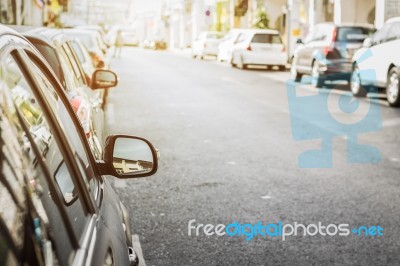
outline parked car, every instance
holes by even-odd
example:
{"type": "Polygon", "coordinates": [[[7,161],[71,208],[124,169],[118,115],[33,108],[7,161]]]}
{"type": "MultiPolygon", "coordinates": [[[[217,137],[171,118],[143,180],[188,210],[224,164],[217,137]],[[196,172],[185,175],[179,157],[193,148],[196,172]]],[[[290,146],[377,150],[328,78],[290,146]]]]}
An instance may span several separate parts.
{"type": "Polygon", "coordinates": [[[76,54],[77,58],[81,65],[85,75],[86,80],[90,87],[91,82],[91,78],[96,68],[91,58],[89,53],[86,48],[80,40],[76,38],[72,39],[70,39],[70,45],[75,54],[76,54]]]}
{"type": "Polygon", "coordinates": [[[109,60],[107,50],[103,44],[102,45],[101,35],[97,32],[93,30],[75,29],[66,29],[62,32],[71,38],[78,38],[84,45],[88,51],[96,68],[103,69],[108,69],[109,65],[109,60]]]}
{"type": "MultiPolygon", "coordinates": [[[[1,179],[0,186],[3,201],[9,193],[8,201],[3,203],[18,202],[18,216],[12,216],[11,204],[0,204],[7,210],[7,225],[0,227],[0,238],[4,238],[5,242],[1,241],[0,249],[2,255],[0,259],[2,265],[138,265],[137,255],[132,248],[129,214],[111,187],[106,177],[111,175],[120,178],[134,178],[152,175],[157,171],[157,153],[151,143],[142,138],[125,135],[117,135],[109,136],[102,160],[97,160],[91,152],[84,132],[70,104],[65,91],[49,65],[43,57],[25,38],[3,26],[0,27],[0,134],[2,140],[6,140],[7,149],[1,148],[2,172],[11,178],[6,180],[1,179]],[[37,197],[34,202],[35,209],[25,201],[30,199],[20,190],[24,186],[28,186],[32,190],[36,189],[37,197]],[[13,175],[19,179],[18,183],[12,181],[13,175]],[[35,263],[41,259],[45,264],[35,263]],[[10,160],[5,161],[4,153],[10,160]],[[25,182],[23,178],[29,178],[29,182],[25,182]],[[23,171],[29,173],[24,177],[23,171]],[[23,221],[24,228],[19,227],[23,221]],[[28,219],[22,221],[22,216],[28,219]]],[[[101,88],[116,86],[117,76],[109,70],[95,70],[92,79],[94,86],[101,88]]]]}
{"type": "Polygon", "coordinates": [[[74,27],[77,29],[88,30],[94,31],[100,34],[102,42],[103,47],[101,48],[109,48],[112,44],[108,42],[107,35],[103,28],[101,26],[93,25],[87,25],[85,26],[78,26],[74,27]]]}
{"type": "Polygon", "coordinates": [[[223,34],[219,32],[203,32],[193,41],[192,46],[192,56],[193,58],[200,57],[200,59],[204,59],[205,56],[212,56],[216,57],[218,53],[218,46],[220,42],[223,37],[223,34]]]}
{"type": "Polygon", "coordinates": [[[352,68],[352,57],[357,50],[361,47],[364,40],[374,32],[374,27],[366,25],[342,24],[338,25],[333,23],[322,23],[315,26],[306,37],[304,41],[298,40],[299,45],[295,51],[291,60],[291,74],[295,81],[300,81],[304,74],[311,75],[311,84],[316,87],[323,87],[325,80],[331,79],[349,81],[352,68]]]}
{"type": "Polygon", "coordinates": [[[245,69],[250,65],[274,66],[278,66],[280,70],[284,70],[286,65],[287,59],[285,48],[279,35],[279,32],[275,30],[250,30],[245,32],[241,32],[234,44],[232,55],[231,64],[233,67],[237,67],[245,69]]]}
{"type": "Polygon", "coordinates": [[[236,41],[238,37],[241,32],[244,32],[248,29],[233,29],[228,32],[228,33],[221,41],[219,45],[218,44],[218,49],[217,60],[222,62],[225,61],[230,63],[231,61],[233,48],[236,41]]]}
{"type": "Polygon", "coordinates": [[[138,46],[139,44],[139,40],[137,35],[135,31],[131,30],[122,30],[121,34],[123,42],[123,45],[128,46],[138,46]]]}
{"type": "Polygon", "coordinates": [[[364,42],[364,47],[357,51],[353,57],[352,63],[351,90],[354,96],[359,97],[365,96],[370,91],[378,87],[385,89],[388,103],[392,106],[400,106],[400,54],[397,52],[400,47],[400,16],[387,21],[384,26],[364,42]]]}
{"type": "Polygon", "coordinates": [[[97,158],[100,158],[103,147],[104,135],[104,113],[102,107],[103,98],[101,91],[93,86],[93,81],[90,88],[81,65],[74,51],[71,47],[71,42],[60,30],[44,28],[40,28],[29,32],[25,32],[24,35],[36,48],[43,56],[47,60],[63,86],[64,89],[68,96],[69,100],[82,124],[93,152],[97,158]]]}

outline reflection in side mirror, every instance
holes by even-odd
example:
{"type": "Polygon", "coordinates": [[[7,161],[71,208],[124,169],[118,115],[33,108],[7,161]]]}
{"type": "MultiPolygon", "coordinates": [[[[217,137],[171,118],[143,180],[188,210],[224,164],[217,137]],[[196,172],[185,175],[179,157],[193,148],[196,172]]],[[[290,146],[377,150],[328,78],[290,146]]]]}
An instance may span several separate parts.
{"type": "Polygon", "coordinates": [[[148,173],[152,171],[153,167],[153,158],[151,149],[147,143],[142,140],[138,139],[126,138],[117,138],[115,141],[113,153],[113,166],[116,172],[121,175],[141,173],[148,173]]]}
{"type": "Polygon", "coordinates": [[[157,152],[150,142],[145,139],[137,137],[125,135],[114,135],[107,138],[105,150],[105,167],[102,167],[102,174],[110,174],[120,178],[128,178],[148,176],[152,175],[157,171],[158,163],[157,164],[158,158],[157,152]]]}
{"type": "Polygon", "coordinates": [[[63,197],[65,205],[70,205],[78,198],[74,188],[74,185],[67,167],[66,166],[65,162],[62,162],[62,163],[57,170],[54,176],[57,185],[59,190],[63,197]]]}
{"type": "Polygon", "coordinates": [[[118,83],[118,79],[117,75],[113,72],[109,70],[97,70],[93,73],[92,80],[92,89],[102,89],[106,88],[115,87],[118,83]]]}

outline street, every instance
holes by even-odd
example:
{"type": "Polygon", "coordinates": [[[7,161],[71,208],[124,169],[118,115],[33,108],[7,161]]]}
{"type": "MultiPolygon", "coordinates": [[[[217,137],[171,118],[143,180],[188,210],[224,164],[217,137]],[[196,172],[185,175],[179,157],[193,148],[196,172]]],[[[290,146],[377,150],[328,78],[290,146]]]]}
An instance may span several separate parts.
{"type": "MultiPolygon", "coordinates": [[[[399,176],[400,162],[400,110],[388,107],[385,99],[375,98],[371,104],[380,106],[383,129],[376,132],[360,134],[359,141],[375,146],[380,150],[383,159],[377,164],[349,164],[346,160],[346,138],[336,137],[333,142],[333,168],[313,169],[299,168],[298,157],[301,152],[320,146],[321,140],[297,141],[293,139],[286,87],[289,72],[260,69],[241,70],[213,60],[192,60],[189,55],[179,52],[155,51],[124,47],[121,58],[113,59],[111,68],[119,75],[119,86],[110,90],[106,118],[108,134],[124,133],[148,138],[159,150],[161,155],[158,172],[155,176],[131,180],[112,180],[119,196],[130,212],[133,234],[138,234],[146,265],[373,265],[400,264],[400,231],[398,225],[400,221],[400,180],[399,176]],[[203,233],[188,236],[188,222],[195,219],[197,224],[258,223],[258,221],[308,224],[313,223],[334,224],[347,223],[351,226],[378,225],[384,227],[384,236],[377,236],[291,236],[284,240],[274,237],[256,236],[248,241],[242,236],[207,236],[203,233]]],[[[360,105],[367,101],[362,99],[360,105]]]]}

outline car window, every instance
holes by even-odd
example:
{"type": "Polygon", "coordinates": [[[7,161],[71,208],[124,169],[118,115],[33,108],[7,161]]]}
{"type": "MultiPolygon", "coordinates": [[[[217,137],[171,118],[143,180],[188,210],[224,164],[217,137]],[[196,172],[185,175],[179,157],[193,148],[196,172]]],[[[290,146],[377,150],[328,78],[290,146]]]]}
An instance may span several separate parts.
{"type": "Polygon", "coordinates": [[[388,31],[387,38],[386,36],[386,41],[399,40],[400,38],[400,22],[394,22],[390,24],[392,25],[388,31]]]}
{"type": "MultiPolygon", "coordinates": [[[[43,205],[46,210],[52,210],[48,216],[53,231],[58,233],[55,239],[57,252],[61,259],[67,261],[73,249],[66,229],[61,217],[59,209],[53,199],[61,195],[50,195],[50,189],[45,178],[44,170],[38,162],[39,159],[46,162],[50,174],[63,160],[60,151],[41,108],[38,103],[25,77],[22,73],[19,67],[12,57],[8,55],[5,61],[1,66],[3,70],[0,77],[2,81],[1,86],[10,92],[10,97],[7,101],[7,112],[16,136],[20,146],[28,156],[27,161],[28,166],[32,169],[42,190],[41,197],[43,205]],[[39,153],[36,153],[34,147],[36,147],[39,153]]],[[[72,206],[68,207],[68,213],[71,223],[75,225],[75,232],[78,239],[82,235],[87,219],[87,215],[83,213],[82,206],[79,197],[72,206]]]]}
{"type": "MultiPolygon", "coordinates": [[[[95,199],[97,199],[99,187],[98,180],[94,176],[93,170],[90,165],[90,154],[93,150],[93,155],[96,159],[100,159],[94,154],[95,150],[95,145],[91,143],[94,142],[93,135],[86,139],[85,133],[81,127],[83,136],[81,139],[80,134],[75,126],[74,122],[70,116],[66,112],[60,112],[60,105],[65,108],[63,104],[58,101],[57,105],[51,105],[53,112],[57,115],[60,122],[66,130],[65,132],[70,141],[70,143],[74,149],[76,153],[76,160],[81,170],[82,176],[86,176],[86,180],[89,184],[89,189],[95,199]],[[83,142],[82,138],[87,142],[89,150],[85,149],[85,145],[83,142]]],[[[30,58],[32,59],[31,63],[32,70],[36,72],[36,77],[43,76],[45,77],[45,73],[34,58],[30,58]]],[[[46,77],[44,79],[45,84],[42,84],[43,87],[51,87],[54,91],[54,86],[46,77]]]]}
{"type": "Polygon", "coordinates": [[[334,28],[334,26],[332,25],[327,25],[321,24],[323,25],[319,25],[315,28],[317,29],[313,36],[311,41],[324,41],[331,40],[334,28]]]}
{"type": "MultiPolygon", "coordinates": [[[[5,66],[5,78],[7,82],[7,86],[11,93],[13,102],[17,108],[22,119],[21,123],[24,123],[29,132],[27,133],[20,131],[20,139],[23,140],[28,138],[24,135],[28,133],[34,142],[30,144],[26,141],[22,142],[20,146],[26,146],[30,153],[30,162],[36,171],[41,172],[40,166],[36,162],[36,156],[40,156],[45,163],[47,168],[51,175],[55,178],[64,161],[60,147],[55,138],[43,110],[25,77],[17,64],[11,56],[8,56],[5,66]],[[32,149],[29,145],[34,145],[38,147],[40,154],[33,154],[32,149]]],[[[82,235],[89,218],[88,214],[84,212],[83,204],[80,199],[80,195],[74,195],[77,199],[67,206],[67,212],[76,234],[78,240],[82,235]]],[[[43,193],[43,202],[47,205],[46,209],[55,208],[54,204],[48,196],[48,189],[43,193]]],[[[68,184],[73,182],[73,177],[68,170],[63,176],[64,179],[68,179],[68,184]]],[[[55,223],[59,222],[59,216],[57,213],[56,216],[49,217],[55,223]]],[[[17,113],[14,112],[14,121],[19,121],[17,113]]],[[[62,185],[56,182],[61,192],[63,191],[62,185]]],[[[36,77],[40,73],[33,71],[32,76],[36,77]]],[[[56,108],[61,109],[62,107],[59,100],[56,108]]],[[[45,180],[42,180],[42,187],[47,187],[45,180]]],[[[61,195],[64,201],[66,195],[61,195]]],[[[57,195],[53,195],[50,197],[57,197],[57,195]]],[[[44,93],[47,89],[42,89],[44,93]]],[[[18,127],[23,129],[23,126],[18,127]]]]}
{"type": "Polygon", "coordinates": [[[280,44],[281,42],[281,40],[278,34],[261,34],[259,33],[254,35],[251,41],[253,43],[261,43],[276,44],[280,44]]]}
{"type": "Polygon", "coordinates": [[[58,49],[58,51],[60,55],[61,60],[63,60],[67,68],[64,70],[65,75],[70,75],[71,79],[72,77],[73,86],[74,87],[70,89],[75,89],[81,85],[79,78],[79,77],[75,71],[74,68],[74,64],[73,66],[72,60],[69,59],[69,55],[67,54],[67,50],[63,47],[66,47],[64,45],[58,49]],[[69,72],[67,73],[65,73],[65,72],[69,72]]]}
{"type": "Polygon", "coordinates": [[[71,44],[71,46],[78,58],[81,63],[85,63],[85,57],[82,50],[81,49],[81,48],[77,42],[73,41],[69,44],[71,44]]]}
{"type": "Polygon", "coordinates": [[[66,86],[63,74],[62,73],[62,69],[58,59],[58,57],[55,50],[47,45],[38,43],[33,41],[34,46],[36,47],[46,60],[47,61],[54,72],[63,85],[64,86],[66,86]]]}
{"type": "Polygon", "coordinates": [[[356,27],[339,27],[337,31],[336,40],[336,41],[343,42],[363,42],[366,37],[370,36],[373,32],[373,30],[368,28],[356,27]]]}
{"type": "Polygon", "coordinates": [[[219,39],[223,38],[223,35],[218,33],[208,33],[207,35],[207,39],[219,39]]]}
{"type": "Polygon", "coordinates": [[[240,43],[246,40],[246,35],[244,33],[240,33],[235,43],[240,43]]]}

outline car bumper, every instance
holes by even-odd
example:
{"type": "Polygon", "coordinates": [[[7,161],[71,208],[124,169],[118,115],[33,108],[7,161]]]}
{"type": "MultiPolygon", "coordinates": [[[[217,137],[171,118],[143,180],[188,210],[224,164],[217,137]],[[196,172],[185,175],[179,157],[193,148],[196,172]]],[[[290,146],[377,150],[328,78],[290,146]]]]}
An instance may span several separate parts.
{"type": "Polygon", "coordinates": [[[243,56],[243,62],[244,64],[253,65],[286,65],[286,54],[281,53],[277,54],[262,54],[258,53],[246,52],[243,56]]]}
{"type": "Polygon", "coordinates": [[[352,71],[352,62],[349,60],[326,60],[325,62],[321,62],[320,65],[320,71],[325,73],[326,74],[350,74],[352,71]]]}

